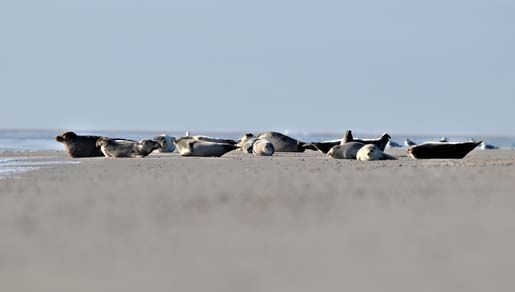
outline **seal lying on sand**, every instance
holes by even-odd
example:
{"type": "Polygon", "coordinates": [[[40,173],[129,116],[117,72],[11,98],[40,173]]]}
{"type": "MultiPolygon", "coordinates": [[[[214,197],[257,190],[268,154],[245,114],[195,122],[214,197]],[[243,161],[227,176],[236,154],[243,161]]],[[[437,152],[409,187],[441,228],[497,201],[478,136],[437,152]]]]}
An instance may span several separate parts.
{"type": "Polygon", "coordinates": [[[375,139],[357,139],[353,137],[352,133],[349,129],[346,133],[347,138],[347,142],[359,142],[365,144],[373,144],[377,146],[378,146],[381,151],[384,151],[387,145],[391,138],[387,133],[384,133],[381,138],[375,139]]]}
{"type": "Polygon", "coordinates": [[[99,147],[97,147],[96,142],[101,136],[82,136],[78,135],[73,132],[65,132],[60,135],[56,136],[55,139],[58,142],[63,143],[68,153],[72,158],[91,157],[97,157],[104,156],[99,147]]]}
{"type": "Polygon", "coordinates": [[[358,142],[349,142],[341,145],[337,145],[330,149],[327,154],[329,156],[336,159],[351,159],[355,160],[358,152],[365,144],[358,142]]]}
{"type": "Polygon", "coordinates": [[[384,153],[377,145],[373,144],[368,144],[359,149],[359,150],[356,156],[356,159],[362,161],[388,160],[395,160],[398,159],[390,155],[384,153]]]}
{"type": "Polygon", "coordinates": [[[134,141],[120,140],[111,139],[106,137],[102,137],[97,140],[96,144],[101,150],[105,157],[121,158],[125,158],[146,157],[153,151],[161,148],[161,144],[155,141],[151,140],[142,140],[138,142],[134,141]]]}
{"type": "Polygon", "coordinates": [[[334,141],[314,142],[306,143],[304,146],[305,149],[307,149],[315,151],[319,151],[325,154],[327,154],[330,150],[333,147],[341,144],[341,140],[334,140],[334,141]]]}
{"type": "Polygon", "coordinates": [[[239,146],[232,144],[207,141],[190,136],[178,138],[175,142],[176,148],[181,156],[209,157],[219,157],[229,152],[239,148],[239,146]]]}
{"type": "Polygon", "coordinates": [[[275,152],[304,152],[306,148],[306,143],[302,142],[290,137],[280,133],[276,132],[265,132],[257,135],[257,138],[267,140],[272,143],[275,149],[275,152]]]}
{"type": "Polygon", "coordinates": [[[175,138],[164,134],[158,136],[155,136],[153,140],[159,143],[162,146],[157,150],[161,153],[169,153],[174,152],[175,148],[175,143],[174,145],[175,138]]]}
{"type": "Polygon", "coordinates": [[[207,141],[208,142],[223,143],[235,145],[238,143],[237,141],[230,139],[217,138],[208,136],[198,135],[190,135],[190,132],[186,132],[186,135],[183,137],[189,137],[193,138],[197,140],[207,141]]]}
{"type": "Polygon", "coordinates": [[[275,150],[274,145],[269,141],[265,139],[256,139],[253,144],[252,147],[252,153],[256,156],[271,156],[274,154],[275,150]]]}
{"type": "Polygon", "coordinates": [[[429,142],[410,147],[407,152],[410,157],[416,159],[460,159],[464,158],[467,154],[473,150],[483,142],[481,141],[477,142],[459,142],[455,143],[445,142],[429,142]]]}

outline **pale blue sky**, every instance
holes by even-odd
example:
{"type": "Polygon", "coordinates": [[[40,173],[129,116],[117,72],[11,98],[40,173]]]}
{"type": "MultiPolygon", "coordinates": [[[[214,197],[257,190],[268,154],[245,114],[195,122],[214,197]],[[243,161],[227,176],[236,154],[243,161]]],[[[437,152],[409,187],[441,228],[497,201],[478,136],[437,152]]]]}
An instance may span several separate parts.
{"type": "Polygon", "coordinates": [[[341,132],[348,128],[372,132],[514,134],[515,121],[515,2],[511,0],[361,1],[253,1],[87,0],[31,1],[0,1],[0,128],[25,128],[199,130],[275,130],[341,132]]]}

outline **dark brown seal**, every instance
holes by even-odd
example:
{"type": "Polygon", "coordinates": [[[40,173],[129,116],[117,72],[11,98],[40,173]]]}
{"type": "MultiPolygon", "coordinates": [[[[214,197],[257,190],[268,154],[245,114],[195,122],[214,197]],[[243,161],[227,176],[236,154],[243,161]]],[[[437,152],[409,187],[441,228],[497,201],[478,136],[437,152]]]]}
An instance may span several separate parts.
{"type": "Polygon", "coordinates": [[[408,150],[408,155],[415,159],[460,159],[464,158],[467,154],[473,150],[483,142],[481,141],[477,142],[463,142],[459,143],[437,142],[429,142],[410,147],[408,150]]]}
{"type": "Polygon", "coordinates": [[[104,156],[99,147],[97,147],[96,143],[100,136],[86,136],[78,135],[73,132],[65,132],[60,135],[56,136],[55,139],[58,142],[63,143],[68,153],[72,158],[91,157],[97,157],[104,156]]]}

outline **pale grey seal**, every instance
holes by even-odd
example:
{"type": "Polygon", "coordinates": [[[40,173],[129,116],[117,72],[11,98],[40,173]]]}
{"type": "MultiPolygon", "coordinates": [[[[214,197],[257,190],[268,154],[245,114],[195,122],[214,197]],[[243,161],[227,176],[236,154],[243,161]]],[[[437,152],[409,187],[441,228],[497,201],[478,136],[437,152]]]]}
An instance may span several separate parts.
{"type": "Polygon", "coordinates": [[[208,141],[189,136],[190,137],[182,137],[178,139],[174,142],[176,146],[177,150],[181,156],[209,157],[219,157],[229,152],[239,148],[239,146],[231,144],[225,143],[221,143],[208,141]]]}
{"type": "Polygon", "coordinates": [[[256,139],[253,144],[252,147],[252,153],[256,156],[271,156],[274,154],[275,150],[274,145],[269,141],[265,139],[256,139]]]}
{"type": "Polygon", "coordinates": [[[395,160],[398,159],[390,155],[384,153],[377,145],[373,144],[368,144],[364,146],[357,152],[356,159],[362,161],[388,160],[395,160]]]}
{"type": "Polygon", "coordinates": [[[410,157],[416,159],[460,159],[464,158],[467,154],[473,150],[483,142],[481,141],[477,142],[428,142],[414,146],[410,147],[407,152],[410,157]]]}
{"type": "Polygon", "coordinates": [[[138,142],[132,141],[111,139],[106,137],[102,137],[97,140],[96,144],[101,150],[105,157],[120,158],[125,158],[146,157],[153,151],[161,148],[160,143],[152,140],[142,140],[138,142]]]}
{"type": "Polygon", "coordinates": [[[328,151],[327,155],[335,159],[354,159],[355,161],[358,152],[365,144],[358,142],[349,142],[341,145],[337,145],[333,147],[328,151]]]}
{"type": "Polygon", "coordinates": [[[170,153],[175,151],[175,145],[173,141],[175,140],[175,137],[169,136],[165,134],[162,134],[153,138],[154,141],[158,142],[161,146],[158,150],[158,152],[163,153],[170,153]]]}

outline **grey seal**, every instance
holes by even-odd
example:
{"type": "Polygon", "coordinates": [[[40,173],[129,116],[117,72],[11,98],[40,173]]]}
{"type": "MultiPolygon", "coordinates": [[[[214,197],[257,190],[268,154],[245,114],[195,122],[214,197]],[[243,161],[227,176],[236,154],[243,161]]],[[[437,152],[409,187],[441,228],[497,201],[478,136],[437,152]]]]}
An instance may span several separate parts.
{"type": "Polygon", "coordinates": [[[158,150],[161,153],[170,153],[175,151],[175,147],[174,140],[175,142],[175,137],[169,136],[165,134],[162,134],[153,138],[154,141],[158,142],[161,146],[158,150]]]}
{"type": "Polygon", "coordinates": [[[257,135],[256,137],[260,139],[265,139],[272,143],[276,152],[303,152],[306,150],[305,143],[297,140],[293,138],[277,132],[265,132],[257,135]]]}
{"type": "Polygon", "coordinates": [[[410,147],[407,152],[410,157],[416,159],[460,159],[464,158],[467,154],[473,150],[483,142],[481,140],[477,142],[428,142],[414,146],[410,147]]]}
{"type": "Polygon", "coordinates": [[[231,144],[207,141],[196,137],[186,136],[178,139],[174,142],[176,146],[177,150],[181,156],[206,157],[219,157],[229,152],[239,148],[239,146],[231,144]]]}
{"type": "Polygon", "coordinates": [[[365,144],[358,142],[349,142],[341,145],[337,145],[333,147],[328,151],[327,155],[335,159],[351,159],[355,160],[358,152],[365,144]]]}
{"type": "Polygon", "coordinates": [[[101,150],[105,157],[120,158],[125,158],[146,157],[153,151],[161,148],[161,144],[155,141],[151,140],[142,140],[138,142],[134,141],[123,140],[119,140],[111,139],[106,137],[102,137],[97,140],[96,144],[101,150]]]}
{"type": "Polygon", "coordinates": [[[396,160],[398,159],[394,157],[383,152],[377,145],[373,144],[368,144],[364,146],[357,152],[356,159],[362,161],[388,160],[396,160]]]}

